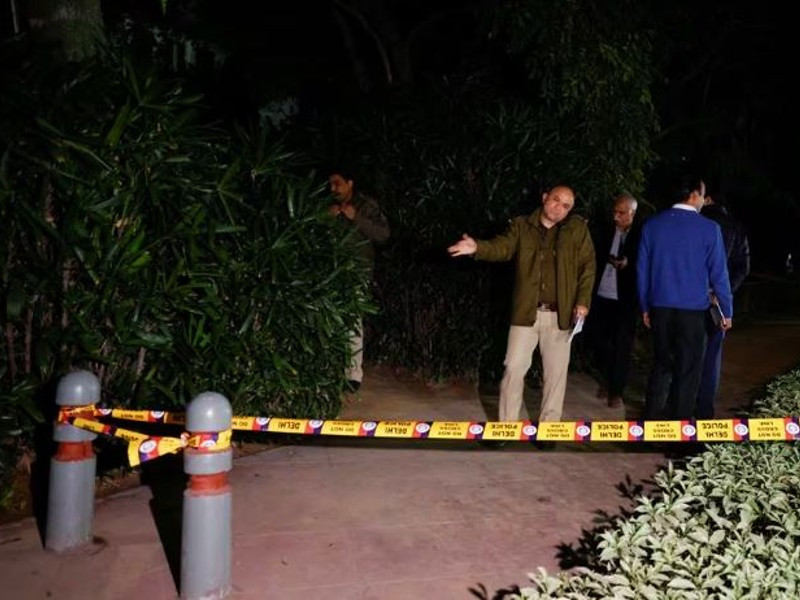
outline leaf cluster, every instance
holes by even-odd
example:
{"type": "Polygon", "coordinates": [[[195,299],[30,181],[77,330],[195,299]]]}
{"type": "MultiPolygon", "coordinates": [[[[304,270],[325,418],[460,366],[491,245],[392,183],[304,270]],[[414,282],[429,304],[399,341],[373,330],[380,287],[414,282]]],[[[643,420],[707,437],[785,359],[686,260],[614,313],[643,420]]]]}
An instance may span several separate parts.
{"type": "MultiPolygon", "coordinates": [[[[795,443],[774,443],[724,444],[709,447],[682,467],[672,465],[655,475],[656,493],[640,498],[632,516],[621,518],[597,537],[593,560],[588,568],[579,568],[576,573],[553,576],[542,570],[531,576],[533,583],[512,598],[601,598],[700,599],[783,598],[796,597],[800,591],[800,521],[797,516],[800,505],[800,478],[797,474],[800,451],[795,443]]],[[[754,416],[796,414],[800,408],[800,371],[796,370],[772,383],[768,396],[755,406],[754,416]]]]}
{"type": "Polygon", "coordinates": [[[370,307],[364,265],[359,262],[357,242],[326,215],[327,202],[317,183],[298,168],[298,159],[260,129],[227,131],[208,123],[202,99],[189,93],[179,81],[167,80],[110,50],[93,60],[44,71],[31,63],[2,98],[4,121],[0,159],[0,220],[2,224],[0,314],[5,341],[0,352],[2,443],[17,447],[10,435],[28,436],[52,397],[41,394],[64,373],[80,367],[98,374],[107,401],[117,406],[179,409],[196,393],[211,389],[229,396],[237,413],[331,418],[338,411],[345,367],[349,360],[348,332],[370,307]]]}

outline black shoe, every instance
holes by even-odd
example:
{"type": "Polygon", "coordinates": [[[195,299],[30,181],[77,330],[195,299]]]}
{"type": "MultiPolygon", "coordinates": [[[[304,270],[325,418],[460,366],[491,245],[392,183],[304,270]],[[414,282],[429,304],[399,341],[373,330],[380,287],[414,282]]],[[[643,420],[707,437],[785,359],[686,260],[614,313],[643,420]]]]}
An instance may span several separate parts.
{"type": "Polygon", "coordinates": [[[361,384],[361,382],[356,380],[349,380],[346,385],[346,388],[348,392],[353,393],[357,392],[360,388],[361,384]]]}

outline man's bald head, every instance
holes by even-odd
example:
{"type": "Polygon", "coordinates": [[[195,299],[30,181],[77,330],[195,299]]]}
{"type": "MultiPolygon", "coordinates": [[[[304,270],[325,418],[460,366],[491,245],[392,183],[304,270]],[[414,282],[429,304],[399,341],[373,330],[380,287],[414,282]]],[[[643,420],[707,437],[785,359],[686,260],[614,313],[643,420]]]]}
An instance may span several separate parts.
{"type": "Polygon", "coordinates": [[[543,207],[540,221],[544,226],[549,228],[565,219],[574,206],[575,198],[573,190],[569,187],[564,185],[559,185],[552,188],[543,195],[543,207]]]}

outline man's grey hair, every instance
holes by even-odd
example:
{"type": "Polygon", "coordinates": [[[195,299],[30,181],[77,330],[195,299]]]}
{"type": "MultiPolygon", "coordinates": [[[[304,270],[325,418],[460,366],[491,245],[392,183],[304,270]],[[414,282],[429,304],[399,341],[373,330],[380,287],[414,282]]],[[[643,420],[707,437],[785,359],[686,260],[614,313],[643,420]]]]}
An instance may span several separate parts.
{"type": "Polygon", "coordinates": [[[634,213],[638,207],[638,202],[632,194],[626,192],[619,195],[615,200],[615,205],[622,202],[627,202],[634,213]]]}

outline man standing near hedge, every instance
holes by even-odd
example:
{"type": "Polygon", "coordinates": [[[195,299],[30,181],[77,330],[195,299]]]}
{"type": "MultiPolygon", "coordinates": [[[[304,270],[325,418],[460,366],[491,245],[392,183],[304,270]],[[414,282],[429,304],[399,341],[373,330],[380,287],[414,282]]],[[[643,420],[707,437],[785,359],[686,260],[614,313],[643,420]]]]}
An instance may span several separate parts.
{"type": "MultiPolygon", "coordinates": [[[[368,276],[371,281],[375,255],[374,244],[386,243],[390,234],[388,221],[376,200],[368,196],[356,192],[354,179],[348,170],[339,168],[332,171],[329,177],[330,190],[336,202],[330,205],[329,213],[348,226],[354,229],[360,241],[361,254],[368,269],[368,276]]],[[[357,328],[351,335],[352,362],[346,371],[348,390],[354,392],[359,390],[363,377],[363,321],[359,320],[357,328]]]]}
{"type": "Polygon", "coordinates": [[[594,251],[589,231],[583,218],[570,214],[574,204],[574,192],[568,186],[560,185],[543,194],[541,207],[528,216],[513,218],[506,232],[490,240],[475,240],[465,233],[460,241],[447,249],[452,257],[474,255],[476,259],[490,261],[516,261],[515,284],[512,302],[512,316],[507,345],[504,374],[500,388],[499,417],[500,421],[519,421],[522,406],[525,376],[531,365],[533,351],[539,345],[543,366],[543,386],[540,421],[561,421],[570,355],[570,330],[577,320],[585,318],[589,310],[595,273],[594,251]]]}
{"type": "MultiPolygon", "coordinates": [[[[713,197],[707,193],[701,214],[715,222],[720,226],[727,259],[727,263],[731,293],[735,294],[750,272],[750,262],[749,241],[743,224],[730,215],[725,204],[723,195],[719,193],[713,197]]],[[[721,327],[707,314],[706,319],[707,342],[695,414],[697,419],[714,419],[714,403],[719,386],[721,371],[722,348],[726,330],[721,327]]]]}
{"type": "Polygon", "coordinates": [[[623,406],[623,393],[627,383],[637,319],[636,262],[640,229],[638,223],[634,224],[638,203],[630,193],[623,193],[614,200],[612,210],[613,226],[604,230],[598,244],[598,279],[591,317],[588,322],[587,332],[597,365],[601,368],[607,387],[607,401],[609,407],[618,408],[623,406]]]}
{"type": "Polygon", "coordinates": [[[727,331],[732,325],[732,299],[721,232],[717,224],[699,214],[704,205],[705,183],[699,178],[685,176],[676,182],[673,194],[676,204],[651,218],[643,225],[637,264],[637,292],[645,326],[652,329],[654,355],[652,368],[647,388],[644,419],[691,419],[694,414],[706,342],[705,317],[710,305],[709,289],[716,295],[724,317],[720,326],[727,331]]]}

